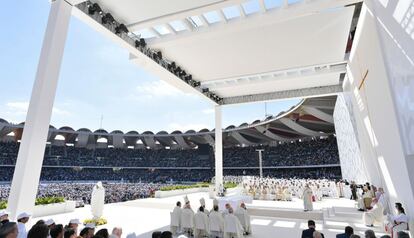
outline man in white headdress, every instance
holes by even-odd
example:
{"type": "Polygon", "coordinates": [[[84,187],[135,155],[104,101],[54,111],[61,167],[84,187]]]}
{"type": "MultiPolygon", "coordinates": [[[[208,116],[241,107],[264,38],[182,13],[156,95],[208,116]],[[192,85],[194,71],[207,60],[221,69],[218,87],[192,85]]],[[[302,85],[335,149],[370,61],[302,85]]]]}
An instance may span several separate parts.
{"type": "Polygon", "coordinates": [[[95,219],[101,218],[103,214],[104,203],[105,199],[105,190],[101,182],[98,182],[93,188],[91,199],[91,209],[94,220],[95,219]]]}
{"type": "Polygon", "coordinates": [[[245,235],[251,234],[251,229],[250,216],[247,211],[247,209],[244,202],[243,201],[235,212],[235,215],[239,220],[242,226],[243,226],[244,232],[245,235]]]}
{"type": "Polygon", "coordinates": [[[230,207],[228,210],[228,214],[224,216],[224,238],[242,238],[243,236],[243,228],[239,220],[233,213],[233,208],[230,207]]]}
{"type": "Polygon", "coordinates": [[[182,212],[181,203],[182,202],[178,201],[175,206],[172,213],[171,214],[171,225],[170,223],[171,228],[171,232],[175,235],[180,231],[181,223],[181,214],[182,212]]]}
{"type": "Polygon", "coordinates": [[[17,238],[27,238],[27,235],[26,224],[29,220],[31,216],[31,215],[25,212],[21,213],[17,216],[18,225],[17,223],[18,230],[18,234],[17,238]]]}
{"type": "Polygon", "coordinates": [[[312,197],[313,196],[312,191],[309,186],[307,183],[303,191],[304,210],[305,211],[311,211],[313,210],[313,206],[312,197]]]}
{"type": "Polygon", "coordinates": [[[9,214],[6,210],[2,210],[1,212],[0,210],[0,225],[9,222],[9,214]]]}

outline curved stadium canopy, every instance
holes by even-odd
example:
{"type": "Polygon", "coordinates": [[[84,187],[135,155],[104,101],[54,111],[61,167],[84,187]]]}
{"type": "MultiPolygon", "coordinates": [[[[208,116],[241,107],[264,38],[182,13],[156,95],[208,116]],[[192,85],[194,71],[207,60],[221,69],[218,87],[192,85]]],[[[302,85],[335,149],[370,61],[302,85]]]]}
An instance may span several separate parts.
{"type": "MultiPolygon", "coordinates": [[[[256,120],[251,123],[244,123],[238,126],[229,126],[223,130],[223,146],[232,146],[270,144],[280,142],[288,142],[296,140],[330,135],[334,134],[333,113],[336,100],[336,96],[327,96],[329,97],[311,98],[303,100],[286,112],[282,112],[275,116],[271,116],[263,120],[256,120]]],[[[93,132],[89,129],[85,128],[75,130],[68,126],[65,126],[58,129],[51,125],[49,130],[48,141],[53,145],[63,145],[67,143],[74,144],[75,146],[93,148],[99,146],[98,139],[103,138],[107,138],[107,143],[100,146],[106,146],[111,145],[117,148],[122,148],[132,146],[139,148],[149,147],[154,149],[167,147],[184,149],[189,148],[193,148],[201,144],[214,144],[214,130],[203,129],[198,132],[191,130],[186,132],[176,131],[169,133],[162,131],[156,133],[149,131],[141,133],[134,131],[125,133],[119,130],[108,132],[104,129],[100,129],[93,132]],[[56,138],[58,135],[63,136],[63,141],[56,138]]],[[[12,140],[16,141],[21,139],[24,123],[16,124],[12,124],[3,119],[0,119],[0,141],[12,140]],[[12,132],[13,136],[8,135],[12,132]]]]}

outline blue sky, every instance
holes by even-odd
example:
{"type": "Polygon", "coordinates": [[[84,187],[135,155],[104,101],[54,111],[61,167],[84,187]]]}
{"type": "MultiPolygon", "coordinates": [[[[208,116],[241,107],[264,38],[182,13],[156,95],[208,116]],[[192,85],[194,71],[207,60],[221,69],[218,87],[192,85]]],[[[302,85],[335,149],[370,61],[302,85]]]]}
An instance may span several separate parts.
{"type": "MultiPolygon", "coordinates": [[[[57,127],[69,125],[76,129],[86,127],[94,130],[99,128],[101,115],[103,115],[103,128],[109,131],[119,129],[125,132],[132,130],[140,132],[148,130],[156,131],[165,130],[170,132],[176,129],[182,130],[207,128],[211,130],[214,126],[214,116],[212,104],[207,100],[194,95],[185,94],[168,85],[156,77],[129,62],[127,52],[77,19],[72,17],[66,45],[52,117],[51,124],[57,127]]],[[[2,32],[0,39],[0,80],[1,84],[0,103],[0,117],[15,123],[24,121],[34,79],[50,6],[48,0],[3,1],[0,13],[0,28],[2,32]]],[[[238,125],[244,122],[251,122],[257,119],[263,119],[265,114],[264,103],[258,103],[223,107],[223,126],[238,125]]],[[[275,114],[287,109],[298,102],[298,99],[267,103],[268,113],[275,114]]]]}

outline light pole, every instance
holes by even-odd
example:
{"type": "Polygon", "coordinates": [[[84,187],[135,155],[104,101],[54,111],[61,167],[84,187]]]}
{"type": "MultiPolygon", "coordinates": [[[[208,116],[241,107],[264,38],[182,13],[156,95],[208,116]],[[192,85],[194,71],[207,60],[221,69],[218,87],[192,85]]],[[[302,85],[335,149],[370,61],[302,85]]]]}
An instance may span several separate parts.
{"type": "Polygon", "coordinates": [[[259,157],[259,170],[260,176],[262,179],[263,175],[262,162],[262,151],[263,153],[264,149],[256,149],[257,153],[258,151],[259,157]]]}

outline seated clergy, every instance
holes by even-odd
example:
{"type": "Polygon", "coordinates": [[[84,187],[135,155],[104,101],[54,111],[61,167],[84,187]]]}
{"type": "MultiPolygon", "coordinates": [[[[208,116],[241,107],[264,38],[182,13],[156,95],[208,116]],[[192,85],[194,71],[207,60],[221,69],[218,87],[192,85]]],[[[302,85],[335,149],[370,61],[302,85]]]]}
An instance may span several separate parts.
{"type": "Polygon", "coordinates": [[[214,210],[210,212],[209,219],[210,231],[211,237],[215,238],[219,237],[223,237],[224,225],[224,220],[223,215],[219,212],[219,208],[218,205],[214,205],[213,209],[214,210]]]}
{"type": "Polygon", "coordinates": [[[241,206],[235,211],[235,215],[239,220],[242,226],[243,226],[244,234],[249,234],[251,233],[251,229],[250,216],[247,211],[247,209],[244,203],[243,202],[239,205],[241,206]]]}
{"type": "Polygon", "coordinates": [[[178,233],[180,231],[181,223],[181,214],[182,212],[181,203],[182,202],[178,201],[175,206],[173,211],[171,214],[171,221],[170,225],[171,231],[174,235],[178,233]]]}
{"type": "Polygon", "coordinates": [[[363,218],[365,225],[369,226],[373,226],[374,222],[376,222],[382,224],[384,220],[384,209],[386,206],[386,200],[385,195],[382,188],[379,188],[380,193],[377,200],[377,198],[373,198],[373,205],[372,209],[369,210],[365,212],[364,211],[363,218]]]}
{"type": "Polygon", "coordinates": [[[194,235],[195,238],[201,238],[207,236],[208,236],[209,226],[209,219],[205,212],[204,211],[204,207],[202,206],[201,205],[197,213],[195,214],[194,219],[195,222],[194,235]]]}
{"type": "Polygon", "coordinates": [[[230,207],[226,216],[225,214],[224,221],[224,238],[242,238],[243,236],[243,228],[238,218],[234,215],[233,211],[234,210],[230,207]]]}

